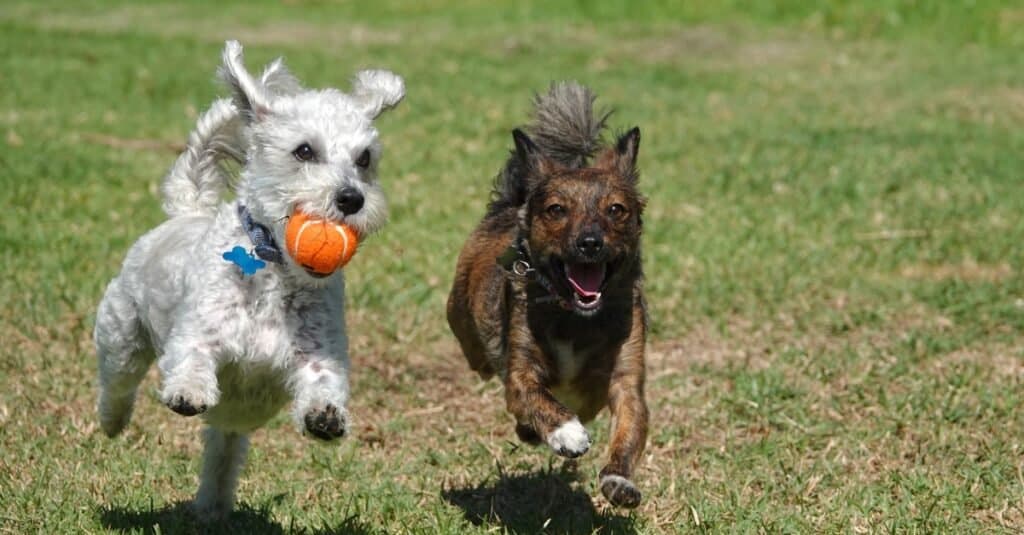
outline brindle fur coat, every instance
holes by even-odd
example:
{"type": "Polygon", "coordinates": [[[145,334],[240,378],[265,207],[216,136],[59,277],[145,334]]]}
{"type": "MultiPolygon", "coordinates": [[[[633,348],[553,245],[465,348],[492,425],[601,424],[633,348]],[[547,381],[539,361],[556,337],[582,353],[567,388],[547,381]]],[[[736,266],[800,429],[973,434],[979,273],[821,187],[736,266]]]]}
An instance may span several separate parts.
{"type": "Polygon", "coordinates": [[[515,418],[518,437],[530,443],[546,442],[559,456],[576,457],[588,451],[591,439],[581,424],[591,420],[607,405],[612,415],[610,458],[600,474],[602,494],[614,505],[634,508],[642,498],[631,478],[646,441],[648,413],[644,398],[644,358],[646,319],[640,251],[641,215],[645,201],[636,189],[639,128],[631,129],[610,146],[602,146],[601,136],[608,114],[594,116],[594,94],[576,83],[559,83],[535,100],[535,119],[524,131],[513,131],[515,148],[497,181],[487,214],[468,239],[459,258],[447,309],[448,321],[471,368],[485,379],[497,374],[504,383],[508,410],[515,418]]]}

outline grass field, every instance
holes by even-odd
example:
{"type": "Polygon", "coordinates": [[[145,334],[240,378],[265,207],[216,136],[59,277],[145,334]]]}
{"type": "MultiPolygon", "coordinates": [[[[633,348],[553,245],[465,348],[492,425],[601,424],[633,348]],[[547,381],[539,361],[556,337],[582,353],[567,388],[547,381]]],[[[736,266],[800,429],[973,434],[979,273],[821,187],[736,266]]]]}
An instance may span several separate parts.
{"type": "Polygon", "coordinates": [[[1024,529],[1024,277],[1024,7],[1010,2],[811,2],[588,3],[397,2],[65,2],[6,0],[0,8],[0,341],[0,533],[199,532],[182,510],[197,485],[200,421],[177,416],[156,401],[156,373],[146,380],[132,426],[115,441],[101,436],[94,416],[95,378],[91,332],[95,305],[133,240],[162,220],[156,186],[200,111],[221,91],[212,80],[224,39],[242,39],[251,69],[279,55],[310,86],[343,86],[355,68],[382,65],[406,76],[408,99],[379,123],[386,149],[381,172],[392,206],[392,222],[347,267],[355,434],[341,444],[323,445],[302,438],[283,414],[257,433],[239,492],[240,508],[220,530],[226,533],[331,533],[1018,532],[1024,529]],[[481,384],[467,369],[444,322],[443,307],[460,244],[483,212],[491,180],[510,146],[510,129],[525,120],[531,94],[562,78],[578,79],[596,89],[617,128],[642,127],[642,188],[649,198],[644,251],[653,326],[648,366],[652,432],[637,478],[646,500],[634,513],[609,508],[595,487],[609,425],[606,414],[590,427],[597,446],[575,466],[517,443],[496,382],[481,384]]]}

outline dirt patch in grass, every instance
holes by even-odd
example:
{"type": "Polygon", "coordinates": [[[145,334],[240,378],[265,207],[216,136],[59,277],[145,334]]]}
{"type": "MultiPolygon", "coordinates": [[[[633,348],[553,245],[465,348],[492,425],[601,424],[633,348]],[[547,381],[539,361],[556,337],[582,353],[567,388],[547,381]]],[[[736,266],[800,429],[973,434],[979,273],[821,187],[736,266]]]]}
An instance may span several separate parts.
{"type": "Polygon", "coordinates": [[[971,282],[998,282],[1006,280],[1014,275],[1014,271],[1008,262],[1002,262],[995,264],[983,264],[971,259],[966,259],[959,263],[927,264],[912,264],[903,266],[899,271],[901,276],[908,279],[936,282],[951,280],[961,280],[971,282]]]}
{"type": "Polygon", "coordinates": [[[650,64],[697,64],[716,69],[745,69],[804,65],[808,62],[822,59],[821,51],[825,43],[811,38],[796,38],[788,36],[759,35],[759,39],[753,39],[740,27],[696,25],[659,31],[638,30],[635,34],[640,37],[623,41],[615,51],[624,57],[650,64]]]}
{"type": "Polygon", "coordinates": [[[1015,345],[999,344],[979,344],[958,349],[935,358],[930,363],[931,369],[938,374],[944,374],[956,373],[965,366],[975,366],[985,370],[995,377],[1002,380],[1024,379],[1024,344],[1015,345]]]}
{"type": "Polygon", "coordinates": [[[987,524],[996,524],[1009,531],[1019,533],[1024,523],[1024,498],[1020,498],[1012,501],[1006,499],[996,507],[982,509],[974,512],[972,516],[981,522],[987,524]]]}
{"type": "Polygon", "coordinates": [[[997,124],[1012,126],[1019,124],[1024,118],[1024,92],[1021,88],[1007,87],[988,88],[980,87],[960,87],[948,88],[924,102],[925,110],[933,114],[954,116],[960,120],[990,125],[997,124]]]}
{"type": "Polygon", "coordinates": [[[28,21],[43,30],[87,31],[113,33],[142,31],[166,37],[192,36],[219,42],[226,36],[252,45],[296,45],[314,43],[319,47],[334,47],[347,44],[357,45],[394,44],[401,42],[402,34],[398,31],[375,28],[359,24],[315,24],[295,21],[277,22],[258,25],[246,25],[233,21],[206,17],[198,19],[180,6],[127,5],[105,10],[101,13],[55,13],[42,16],[29,16],[24,8],[15,11],[3,18],[15,18],[28,21]]]}
{"type": "Polygon", "coordinates": [[[748,321],[734,318],[725,326],[705,323],[694,327],[677,339],[671,340],[654,341],[649,348],[647,356],[647,368],[650,379],[655,379],[680,372],[687,368],[697,365],[720,367],[727,365],[742,365],[749,369],[762,369],[769,364],[770,358],[773,326],[769,324],[756,325],[748,321]]]}

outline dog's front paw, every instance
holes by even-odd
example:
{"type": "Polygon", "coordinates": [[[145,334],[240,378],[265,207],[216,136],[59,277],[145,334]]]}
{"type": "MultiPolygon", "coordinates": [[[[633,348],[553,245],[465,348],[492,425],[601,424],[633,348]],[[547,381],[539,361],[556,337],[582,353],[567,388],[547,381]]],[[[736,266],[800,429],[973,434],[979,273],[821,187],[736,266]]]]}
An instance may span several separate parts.
{"type": "Polygon", "coordinates": [[[562,424],[551,433],[547,438],[547,442],[556,454],[569,458],[575,458],[580,456],[587,452],[590,446],[590,439],[588,434],[583,426],[578,419],[574,418],[562,424]]]}
{"type": "Polygon", "coordinates": [[[329,441],[347,435],[347,416],[345,411],[332,404],[329,404],[324,407],[314,408],[308,411],[303,418],[307,432],[318,439],[329,441]]]}
{"type": "Polygon", "coordinates": [[[165,401],[166,406],[175,412],[184,416],[193,416],[204,412],[210,407],[205,403],[197,402],[189,398],[182,394],[175,394],[165,401]]]}
{"type": "Polygon", "coordinates": [[[642,494],[630,480],[620,475],[611,473],[612,474],[602,474],[600,480],[601,492],[610,503],[616,507],[633,508],[638,506],[642,498],[642,494]]]}
{"type": "Polygon", "coordinates": [[[161,399],[164,404],[173,411],[184,416],[193,416],[207,411],[208,409],[216,404],[219,398],[216,392],[201,391],[197,392],[190,391],[183,388],[165,387],[161,395],[161,399]]]}
{"type": "Polygon", "coordinates": [[[160,397],[162,402],[173,411],[184,416],[193,416],[207,411],[218,403],[220,394],[216,378],[212,377],[208,380],[204,380],[198,375],[170,374],[165,377],[160,397]]]}

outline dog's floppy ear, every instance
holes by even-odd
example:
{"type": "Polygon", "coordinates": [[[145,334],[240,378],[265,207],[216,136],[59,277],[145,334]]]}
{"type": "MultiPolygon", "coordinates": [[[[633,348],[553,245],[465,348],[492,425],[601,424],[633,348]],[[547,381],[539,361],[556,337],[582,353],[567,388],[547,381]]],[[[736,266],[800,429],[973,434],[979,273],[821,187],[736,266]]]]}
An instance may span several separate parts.
{"type": "Polygon", "coordinates": [[[616,172],[623,177],[632,182],[636,182],[638,175],[636,167],[640,140],[640,127],[635,127],[618,138],[614,147],[607,150],[601,157],[596,166],[616,172]]]}
{"type": "Polygon", "coordinates": [[[242,113],[247,123],[261,118],[270,113],[271,94],[262,82],[252,77],[243,64],[242,45],[237,41],[231,40],[226,42],[223,54],[223,64],[219,70],[219,74],[232,91],[234,103],[242,113]]]}
{"type": "Polygon", "coordinates": [[[294,95],[300,93],[303,89],[297,78],[290,72],[284,64],[283,58],[278,58],[266,66],[260,77],[260,81],[265,88],[273,95],[294,95]]]}
{"type": "Polygon", "coordinates": [[[374,120],[383,112],[396,106],[405,97],[405,87],[403,79],[399,76],[389,71],[383,70],[363,70],[356,74],[353,81],[353,97],[362,105],[367,116],[374,120]]]}

